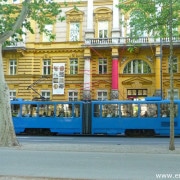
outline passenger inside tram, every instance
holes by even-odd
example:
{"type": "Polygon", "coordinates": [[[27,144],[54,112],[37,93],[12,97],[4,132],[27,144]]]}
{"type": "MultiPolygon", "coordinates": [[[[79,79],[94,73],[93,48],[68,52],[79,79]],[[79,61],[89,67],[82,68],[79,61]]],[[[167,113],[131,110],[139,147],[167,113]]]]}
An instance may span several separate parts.
{"type": "Polygon", "coordinates": [[[107,115],[106,117],[112,117],[112,112],[110,111],[107,115]]]}
{"type": "Polygon", "coordinates": [[[64,117],[65,116],[64,111],[60,111],[58,117],[64,117]]]}
{"type": "Polygon", "coordinates": [[[167,117],[167,114],[165,110],[163,110],[162,113],[162,117],[167,117]]]}
{"type": "Polygon", "coordinates": [[[142,116],[143,117],[148,117],[148,112],[146,110],[142,116]]]}
{"type": "Polygon", "coordinates": [[[53,118],[54,114],[54,110],[53,112],[52,110],[50,116],[52,116],[53,118]]]}

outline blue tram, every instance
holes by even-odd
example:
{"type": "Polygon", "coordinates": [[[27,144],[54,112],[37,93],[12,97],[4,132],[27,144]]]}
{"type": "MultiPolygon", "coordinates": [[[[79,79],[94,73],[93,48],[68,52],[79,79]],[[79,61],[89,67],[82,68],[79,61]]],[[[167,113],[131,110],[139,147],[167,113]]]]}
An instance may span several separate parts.
{"type": "MultiPolygon", "coordinates": [[[[27,101],[21,100],[15,101],[11,101],[11,105],[14,127],[17,134],[21,133],[34,134],[66,134],[71,135],[71,134],[94,135],[102,134],[109,135],[118,135],[137,136],[141,135],[146,136],[151,136],[158,135],[169,136],[170,132],[170,100],[162,100],[151,97],[153,98],[148,98],[144,101],[76,101],[62,102],[40,101],[27,101]]],[[[180,100],[174,100],[174,130],[176,136],[180,135],[180,119],[179,115],[180,111],[180,100]]]]}
{"type": "Polygon", "coordinates": [[[55,134],[82,134],[82,108],[83,102],[62,102],[40,101],[27,101],[19,100],[17,101],[11,101],[11,105],[13,121],[14,125],[15,131],[18,135],[19,133],[36,134],[45,134],[47,135],[52,133],[55,134]]]}
{"type": "MultiPolygon", "coordinates": [[[[134,136],[141,135],[147,136],[160,135],[168,136],[170,133],[170,101],[166,100],[158,101],[147,100],[143,101],[106,101],[100,102],[96,101],[92,102],[92,134],[108,134],[112,135],[119,134],[134,136]]],[[[180,101],[174,101],[174,125],[175,135],[180,135],[180,119],[179,115],[180,111],[180,101]]]]}

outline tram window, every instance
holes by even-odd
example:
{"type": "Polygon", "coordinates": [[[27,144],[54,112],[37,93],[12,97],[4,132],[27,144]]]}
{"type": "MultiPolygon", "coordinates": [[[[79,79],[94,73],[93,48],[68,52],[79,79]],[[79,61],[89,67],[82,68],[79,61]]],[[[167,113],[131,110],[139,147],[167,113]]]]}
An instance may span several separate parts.
{"type": "Polygon", "coordinates": [[[46,117],[53,116],[54,112],[54,105],[48,104],[40,104],[39,107],[39,116],[42,117],[46,117]]]}
{"type": "Polygon", "coordinates": [[[102,117],[119,117],[119,105],[117,104],[103,104],[102,107],[102,117]]]}
{"type": "Polygon", "coordinates": [[[18,104],[15,104],[11,105],[11,112],[13,117],[19,117],[20,115],[20,105],[18,104]]]}
{"type": "Polygon", "coordinates": [[[102,117],[107,117],[108,113],[108,106],[109,105],[105,104],[103,105],[102,106],[102,117]]]}
{"type": "Polygon", "coordinates": [[[37,109],[37,105],[35,104],[23,104],[22,107],[22,116],[27,117],[36,117],[38,114],[37,109]]]}
{"type": "Polygon", "coordinates": [[[56,110],[56,116],[59,117],[65,117],[65,115],[64,104],[58,104],[56,110]]]}
{"type": "Polygon", "coordinates": [[[56,109],[56,116],[59,117],[71,117],[72,115],[72,104],[57,104],[56,109]]]}
{"type": "Polygon", "coordinates": [[[157,104],[141,104],[140,107],[140,113],[141,117],[157,117],[158,115],[158,109],[156,108],[158,108],[157,104]]]}
{"type": "MultiPolygon", "coordinates": [[[[161,117],[170,117],[170,104],[169,104],[165,103],[167,104],[162,104],[160,105],[161,111],[160,110],[161,114],[161,117]]],[[[177,117],[178,115],[178,105],[176,104],[174,104],[174,117],[177,117]]]]}
{"type": "Polygon", "coordinates": [[[168,103],[164,104],[161,104],[160,107],[161,111],[160,109],[161,115],[161,117],[169,117],[170,115],[170,104],[166,104],[168,103]]]}
{"type": "Polygon", "coordinates": [[[100,105],[98,104],[94,104],[94,117],[99,117],[100,115],[100,105]]]}
{"type": "Polygon", "coordinates": [[[140,116],[143,117],[148,117],[149,113],[148,115],[147,108],[147,104],[141,104],[140,107],[140,116]]]}
{"type": "Polygon", "coordinates": [[[75,104],[74,107],[74,116],[76,117],[80,117],[80,105],[79,104],[75,104]]]}
{"type": "Polygon", "coordinates": [[[121,116],[124,117],[137,117],[138,115],[138,105],[136,104],[122,104],[121,107],[121,116]]]}

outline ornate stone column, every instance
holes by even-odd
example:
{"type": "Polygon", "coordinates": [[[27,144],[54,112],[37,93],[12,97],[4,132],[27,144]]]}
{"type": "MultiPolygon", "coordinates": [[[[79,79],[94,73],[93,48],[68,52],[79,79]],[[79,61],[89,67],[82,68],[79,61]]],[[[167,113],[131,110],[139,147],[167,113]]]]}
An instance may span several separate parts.
{"type": "Polygon", "coordinates": [[[161,57],[162,53],[161,50],[161,46],[157,46],[156,49],[156,53],[155,68],[155,91],[154,96],[161,96],[162,98],[162,74],[161,70],[162,72],[161,63],[161,57]]]}
{"type": "Polygon", "coordinates": [[[90,48],[89,50],[88,48],[84,50],[84,81],[83,96],[83,100],[91,100],[91,72],[90,74],[91,70],[90,57],[91,59],[90,48]]]}
{"type": "MultiPolygon", "coordinates": [[[[115,38],[120,37],[120,33],[119,22],[119,8],[116,7],[116,6],[119,2],[119,0],[113,0],[113,22],[112,35],[112,39],[114,37],[115,38]]],[[[115,40],[114,41],[115,43],[115,40]]]]}
{"type": "Polygon", "coordinates": [[[88,0],[87,5],[87,28],[85,32],[85,36],[86,40],[88,38],[94,38],[93,22],[93,0],[88,0]]]}
{"type": "Polygon", "coordinates": [[[118,67],[119,66],[118,63],[118,56],[119,58],[118,52],[118,48],[112,48],[112,80],[111,95],[111,100],[118,100],[119,98],[118,83],[119,72],[118,67]]]}

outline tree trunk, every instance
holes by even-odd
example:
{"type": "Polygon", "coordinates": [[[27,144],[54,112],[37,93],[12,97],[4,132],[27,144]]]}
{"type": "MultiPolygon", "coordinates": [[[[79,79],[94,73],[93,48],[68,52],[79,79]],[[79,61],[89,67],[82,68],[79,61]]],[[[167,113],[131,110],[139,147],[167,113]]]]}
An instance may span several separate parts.
{"type": "Polygon", "coordinates": [[[173,78],[174,80],[173,73],[173,49],[172,32],[172,20],[173,22],[172,13],[173,13],[172,10],[172,0],[170,0],[169,5],[170,3],[170,8],[169,25],[169,33],[170,49],[170,137],[169,150],[175,150],[174,139],[174,110],[175,112],[174,107],[174,82],[173,78]]]}
{"type": "Polygon", "coordinates": [[[19,143],[16,137],[12,120],[11,110],[10,101],[9,90],[7,85],[5,81],[4,75],[2,55],[2,44],[0,44],[0,146],[3,147],[15,146],[19,146],[19,143]]]}

